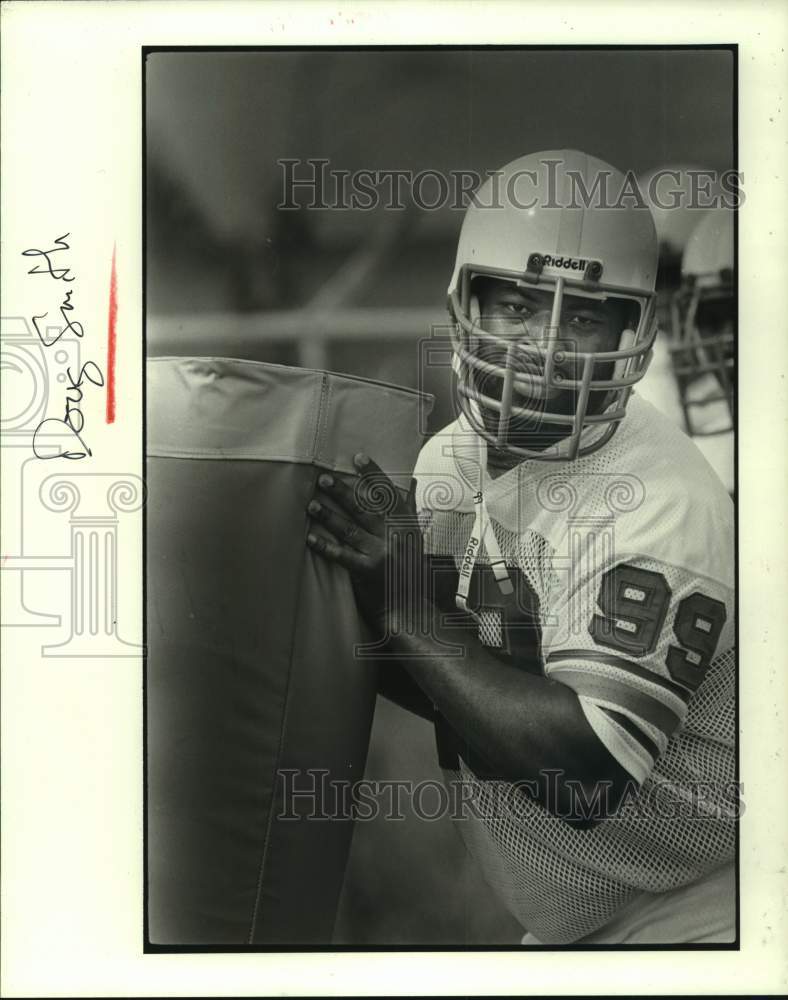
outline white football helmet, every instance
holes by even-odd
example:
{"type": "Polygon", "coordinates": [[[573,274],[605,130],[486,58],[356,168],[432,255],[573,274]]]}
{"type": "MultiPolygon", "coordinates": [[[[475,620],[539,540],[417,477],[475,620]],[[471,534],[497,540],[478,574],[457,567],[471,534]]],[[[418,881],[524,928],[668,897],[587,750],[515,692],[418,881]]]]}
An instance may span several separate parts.
{"type": "Polygon", "coordinates": [[[687,431],[694,436],[725,433],[733,429],[735,313],[734,284],[734,237],[733,214],[730,209],[718,208],[707,212],[695,228],[687,244],[682,261],[682,284],[671,300],[672,341],[670,349],[687,431]]]}
{"type": "Polygon", "coordinates": [[[597,450],[612,436],[624,414],[632,389],[646,371],[656,333],[654,288],[657,268],[657,237],[650,211],[632,190],[636,183],[609,164],[580,152],[563,150],[538,153],[517,159],[490,176],[474,197],[463,222],[454,270],[448,290],[448,308],[454,321],[453,342],[459,404],[471,427],[493,446],[517,456],[548,461],[567,461],[597,450]],[[549,324],[538,330],[523,320],[521,337],[498,337],[482,328],[472,282],[484,276],[552,294],[549,324]],[[603,352],[571,351],[576,378],[564,378],[556,370],[565,359],[562,304],[577,297],[598,301],[621,301],[633,318],[621,334],[617,349],[603,352]],[[545,449],[519,446],[506,439],[510,421],[567,429],[560,442],[545,449]],[[558,389],[573,400],[573,412],[551,404],[558,389]],[[485,383],[499,386],[494,395],[485,392],[485,383]],[[525,397],[527,405],[517,405],[513,399],[525,397]],[[501,359],[501,363],[484,359],[483,354],[501,359]]]}
{"type": "Polygon", "coordinates": [[[677,272],[684,250],[693,231],[707,209],[695,207],[704,200],[708,206],[710,197],[720,195],[720,184],[712,178],[711,172],[697,166],[679,165],[668,165],[652,169],[638,177],[638,185],[653,214],[659,243],[660,262],[669,265],[674,263],[677,272]],[[692,171],[698,175],[693,182],[692,171]]]}

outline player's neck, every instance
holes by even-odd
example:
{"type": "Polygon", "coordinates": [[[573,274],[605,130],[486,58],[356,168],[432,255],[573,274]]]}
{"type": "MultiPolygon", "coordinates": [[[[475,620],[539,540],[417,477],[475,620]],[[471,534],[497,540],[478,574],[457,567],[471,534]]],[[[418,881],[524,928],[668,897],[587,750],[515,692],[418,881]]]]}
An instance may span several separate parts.
{"type": "MultiPolygon", "coordinates": [[[[556,425],[544,425],[532,434],[519,434],[515,440],[517,446],[529,449],[537,457],[539,453],[557,445],[566,438],[566,428],[556,425]]],[[[516,454],[504,449],[498,449],[488,443],[487,452],[487,471],[492,479],[496,479],[525,461],[526,456],[516,454]]]]}
{"type": "Polygon", "coordinates": [[[488,448],[487,463],[487,473],[491,479],[496,479],[503,475],[520,464],[524,459],[514,455],[498,452],[494,452],[488,448]]]}

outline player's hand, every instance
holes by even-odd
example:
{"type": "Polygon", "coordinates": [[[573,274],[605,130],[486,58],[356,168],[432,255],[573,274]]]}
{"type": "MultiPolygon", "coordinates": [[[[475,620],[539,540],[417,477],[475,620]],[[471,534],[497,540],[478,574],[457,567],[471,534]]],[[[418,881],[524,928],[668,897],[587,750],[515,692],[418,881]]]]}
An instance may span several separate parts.
{"type": "Polygon", "coordinates": [[[387,624],[411,603],[417,587],[422,563],[422,542],[415,512],[413,489],[406,500],[376,463],[362,453],[353,459],[360,476],[349,483],[330,473],[322,473],[318,480],[318,489],[307,507],[307,513],[312,522],[306,540],[310,548],[323,557],[347,568],[351,575],[360,612],[372,627],[385,633],[387,624]]]}

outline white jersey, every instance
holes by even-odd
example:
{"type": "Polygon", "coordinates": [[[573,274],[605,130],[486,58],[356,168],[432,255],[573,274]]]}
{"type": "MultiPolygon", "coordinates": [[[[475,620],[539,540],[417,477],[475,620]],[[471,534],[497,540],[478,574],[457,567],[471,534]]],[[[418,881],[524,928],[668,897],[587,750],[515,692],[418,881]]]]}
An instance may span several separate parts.
{"type": "MultiPolygon", "coordinates": [[[[483,496],[488,541],[479,544],[475,573],[480,579],[499,552],[538,619],[538,640],[531,650],[545,676],[572,687],[595,734],[632,778],[639,791],[612,816],[585,830],[569,824],[514,789],[502,796],[500,784],[478,777],[461,754],[447,778],[471,783],[479,810],[458,822],[466,843],[512,913],[542,942],[567,943],[591,934],[640,893],[662,893],[694,881],[732,859],[738,798],[734,785],[734,534],[732,501],[688,437],[646,402],[634,396],[615,436],[599,451],[565,465],[528,460],[493,480],[486,471],[486,446],[461,418],[429,440],[416,466],[417,500],[427,555],[452,558],[459,572],[473,531],[478,531],[479,496],[483,496]]],[[[499,651],[518,648],[506,633],[514,619],[485,596],[493,591],[478,586],[475,611],[481,642],[499,651]]]]}

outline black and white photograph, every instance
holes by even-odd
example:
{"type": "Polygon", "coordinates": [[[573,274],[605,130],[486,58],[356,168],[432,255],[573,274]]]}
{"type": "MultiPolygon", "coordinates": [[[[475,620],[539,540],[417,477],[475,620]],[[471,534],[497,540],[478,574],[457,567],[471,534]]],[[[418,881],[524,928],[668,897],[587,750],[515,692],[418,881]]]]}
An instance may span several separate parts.
{"type": "Polygon", "coordinates": [[[786,268],[788,8],[781,0],[604,2],[305,0],[3,0],[0,40],[0,653],[0,995],[9,997],[785,995],[788,991],[788,855],[785,492],[788,446],[788,343],[778,330],[786,268]]]}
{"type": "Polygon", "coordinates": [[[320,948],[736,945],[736,834],[741,801],[736,743],[736,212],[747,193],[736,168],[736,50],[709,48],[522,48],[151,51],[145,55],[146,525],[147,934],[150,947],[320,948]]]}

